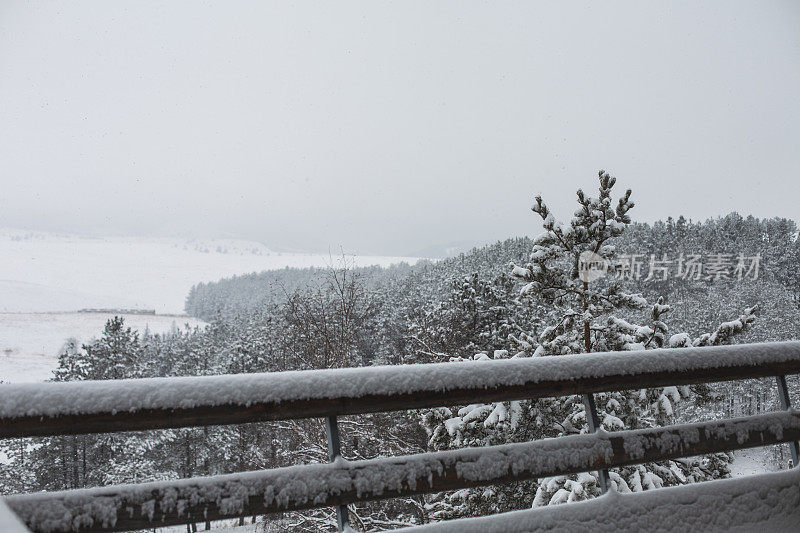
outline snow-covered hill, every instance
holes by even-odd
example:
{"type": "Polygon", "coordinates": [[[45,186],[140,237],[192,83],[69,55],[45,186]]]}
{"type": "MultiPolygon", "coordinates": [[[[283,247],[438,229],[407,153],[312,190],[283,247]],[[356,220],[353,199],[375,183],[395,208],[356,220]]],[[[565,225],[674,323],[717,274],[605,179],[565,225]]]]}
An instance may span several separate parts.
{"type": "MultiPolygon", "coordinates": [[[[229,276],[285,267],[325,266],[332,262],[331,254],[277,253],[256,242],[228,239],[193,239],[126,237],[104,237],[98,238],[21,230],[0,229],[0,312],[37,312],[70,311],[87,308],[132,308],[153,309],[160,313],[182,313],[185,297],[193,284],[229,276]]],[[[375,256],[354,257],[356,265],[387,265],[403,261],[414,262],[413,258],[375,256]]]]}

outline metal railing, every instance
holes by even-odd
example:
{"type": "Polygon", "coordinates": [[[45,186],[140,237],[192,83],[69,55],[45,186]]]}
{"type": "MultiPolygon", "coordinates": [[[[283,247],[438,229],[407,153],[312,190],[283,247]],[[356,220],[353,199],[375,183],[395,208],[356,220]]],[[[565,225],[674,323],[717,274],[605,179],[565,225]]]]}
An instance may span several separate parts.
{"type": "Polygon", "coordinates": [[[347,504],[588,471],[599,471],[603,491],[607,486],[607,469],[620,466],[788,442],[797,466],[800,414],[791,410],[785,375],[800,373],[800,341],[732,346],[601,353],[559,357],[206,377],[5,385],[0,386],[0,438],[10,438],[175,428],[308,418],[325,418],[331,464],[311,464],[203,478],[9,496],[6,504],[34,531],[122,531],[323,507],[335,507],[340,531],[348,524],[347,504]],[[340,461],[338,416],[475,403],[575,395],[583,395],[592,433],[514,444],[357,461],[340,461]],[[741,418],[618,432],[600,431],[593,393],[758,378],[776,376],[782,411],[741,418]]]}

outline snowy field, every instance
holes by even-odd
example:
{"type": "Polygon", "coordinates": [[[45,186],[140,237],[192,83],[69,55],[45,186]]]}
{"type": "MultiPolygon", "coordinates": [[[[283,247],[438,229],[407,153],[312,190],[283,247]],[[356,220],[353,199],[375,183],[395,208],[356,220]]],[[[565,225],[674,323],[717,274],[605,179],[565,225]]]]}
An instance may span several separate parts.
{"type": "MultiPolygon", "coordinates": [[[[52,377],[51,371],[57,367],[57,356],[65,341],[72,336],[82,342],[86,342],[101,335],[106,321],[113,316],[105,313],[0,313],[0,380],[8,382],[33,382],[46,380],[52,377]]],[[[167,332],[176,327],[203,325],[202,321],[193,318],[177,316],[124,314],[126,325],[136,330],[142,331],[146,328],[155,333],[167,332]]]]}
{"type": "MultiPolygon", "coordinates": [[[[325,266],[336,260],[337,252],[330,254],[281,253],[272,251],[260,243],[240,240],[115,237],[96,238],[20,230],[0,229],[0,312],[37,312],[74,311],[85,308],[132,308],[155,309],[158,314],[181,314],[190,287],[199,282],[215,281],[224,277],[287,267],[325,266]]],[[[359,266],[378,265],[387,266],[393,263],[416,262],[414,258],[376,256],[359,256],[352,259],[359,266]]]]}
{"type": "MultiPolygon", "coordinates": [[[[109,314],[75,313],[79,309],[154,309],[159,315],[126,315],[126,322],[135,329],[149,328],[155,332],[169,331],[175,324],[202,324],[196,320],[173,316],[182,314],[185,299],[192,285],[234,275],[288,267],[326,266],[339,260],[327,254],[277,253],[259,243],[241,240],[115,237],[97,238],[20,230],[0,229],[0,379],[13,382],[46,380],[56,365],[58,352],[67,338],[74,337],[83,342],[100,335],[109,314]]],[[[415,258],[365,256],[352,258],[354,265],[387,265],[403,261],[415,263],[415,258]]]]}

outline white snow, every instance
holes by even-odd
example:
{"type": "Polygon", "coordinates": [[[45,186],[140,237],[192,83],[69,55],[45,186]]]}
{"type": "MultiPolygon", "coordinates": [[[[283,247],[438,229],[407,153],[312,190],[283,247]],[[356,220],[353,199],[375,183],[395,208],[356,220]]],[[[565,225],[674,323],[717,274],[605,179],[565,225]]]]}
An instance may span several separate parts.
{"type": "Polygon", "coordinates": [[[4,533],[29,533],[29,531],[18,517],[17,517],[1,498],[0,500],[0,530],[4,533]]]}
{"type": "Polygon", "coordinates": [[[689,531],[718,532],[796,532],[800,523],[800,468],[786,471],[622,495],[611,492],[597,499],[524,511],[518,511],[480,518],[456,520],[401,530],[410,533],[529,533],[549,531],[566,531],[579,533],[614,532],[670,532],[683,533],[689,531]]]}
{"type": "Polygon", "coordinates": [[[141,409],[178,408],[225,405],[249,405],[261,402],[279,402],[308,399],[360,398],[369,395],[413,394],[427,391],[474,390],[478,401],[480,391],[505,386],[530,386],[530,396],[534,395],[536,383],[622,376],[671,371],[690,374],[698,370],[729,365],[740,368],[757,368],[767,363],[788,362],[800,367],[800,341],[712,347],[650,350],[642,352],[616,352],[580,355],[413,365],[404,365],[235,375],[33,384],[0,384],[0,417],[51,416],[85,413],[131,412],[141,409]]]}
{"type": "MultiPolygon", "coordinates": [[[[730,464],[731,476],[736,477],[764,473],[778,470],[779,466],[769,454],[770,447],[754,448],[739,450],[733,453],[733,462],[730,464]]],[[[788,465],[781,465],[780,466],[785,467],[788,465]]]]}
{"type": "MultiPolygon", "coordinates": [[[[204,240],[169,238],[109,237],[99,238],[0,228],[0,312],[35,312],[74,311],[85,308],[137,308],[154,309],[161,314],[179,314],[183,312],[185,299],[192,285],[234,275],[288,267],[324,267],[337,260],[337,254],[282,253],[272,251],[257,242],[227,239],[208,239],[204,240]]],[[[358,266],[379,265],[386,266],[405,261],[413,264],[417,258],[373,256],[361,256],[352,258],[358,266]]]]}
{"type": "MultiPolygon", "coordinates": [[[[52,378],[52,371],[58,366],[58,354],[67,339],[74,338],[83,343],[101,335],[106,321],[115,315],[100,313],[0,313],[0,380],[7,382],[40,382],[52,378]]],[[[175,327],[183,327],[187,324],[192,327],[206,324],[195,318],[183,316],[161,315],[117,314],[125,319],[125,325],[141,333],[147,328],[154,333],[163,333],[171,331],[175,327]]]]}

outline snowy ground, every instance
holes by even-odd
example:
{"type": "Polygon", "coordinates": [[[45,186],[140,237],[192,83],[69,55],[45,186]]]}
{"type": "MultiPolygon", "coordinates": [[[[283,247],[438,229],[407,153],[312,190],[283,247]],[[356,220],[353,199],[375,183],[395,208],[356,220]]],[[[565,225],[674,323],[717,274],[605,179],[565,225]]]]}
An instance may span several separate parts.
{"type": "Polygon", "coordinates": [[[772,447],[760,447],[734,451],[734,462],[730,465],[732,477],[736,477],[775,471],[779,469],[772,455],[772,447]]]}
{"type": "MultiPolygon", "coordinates": [[[[192,285],[234,275],[288,267],[325,266],[336,260],[338,251],[328,254],[277,253],[259,243],[239,240],[115,237],[96,238],[19,230],[0,229],[0,312],[33,312],[74,311],[84,308],[147,308],[165,314],[182,314],[185,299],[192,285]]],[[[374,256],[353,257],[356,265],[387,265],[404,261],[414,263],[416,258],[374,256]]]]}
{"type": "MultiPolygon", "coordinates": [[[[8,382],[29,382],[42,381],[52,377],[51,371],[57,367],[57,355],[66,340],[73,336],[83,343],[101,335],[105,323],[112,315],[100,313],[0,313],[0,380],[8,382]]],[[[156,315],[123,315],[126,325],[141,332],[146,328],[155,333],[168,332],[174,327],[183,327],[187,322],[191,326],[205,324],[202,321],[188,317],[156,315]]]]}

